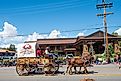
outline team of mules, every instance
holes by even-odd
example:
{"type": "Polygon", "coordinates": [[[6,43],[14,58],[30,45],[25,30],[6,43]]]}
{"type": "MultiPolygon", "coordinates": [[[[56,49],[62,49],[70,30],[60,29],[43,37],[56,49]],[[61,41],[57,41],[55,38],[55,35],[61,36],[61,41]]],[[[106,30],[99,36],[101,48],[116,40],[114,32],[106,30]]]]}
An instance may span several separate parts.
{"type": "Polygon", "coordinates": [[[73,73],[72,70],[73,66],[76,74],[77,72],[76,67],[80,67],[79,73],[81,71],[81,67],[85,68],[84,69],[84,71],[83,72],[87,74],[88,73],[87,66],[89,66],[92,60],[92,56],[88,53],[83,54],[81,57],[75,58],[71,58],[66,61],[68,61],[68,65],[67,68],[66,73],[72,74],[73,73]]]}

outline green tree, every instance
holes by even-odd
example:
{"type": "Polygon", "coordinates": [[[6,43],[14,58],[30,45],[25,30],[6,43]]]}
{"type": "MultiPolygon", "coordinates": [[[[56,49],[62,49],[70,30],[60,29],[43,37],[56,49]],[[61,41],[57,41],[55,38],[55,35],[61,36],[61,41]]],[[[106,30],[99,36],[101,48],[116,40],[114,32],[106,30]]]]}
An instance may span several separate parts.
{"type": "Polygon", "coordinates": [[[15,45],[14,44],[10,44],[9,48],[7,49],[11,51],[16,51],[15,45]]]}
{"type": "Polygon", "coordinates": [[[109,46],[108,44],[108,50],[111,57],[112,57],[114,53],[114,49],[111,43],[109,46]]]}
{"type": "Polygon", "coordinates": [[[118,36],[118,33],[117,32],[113,32],[112,35],[117,36],[118,36]]]}

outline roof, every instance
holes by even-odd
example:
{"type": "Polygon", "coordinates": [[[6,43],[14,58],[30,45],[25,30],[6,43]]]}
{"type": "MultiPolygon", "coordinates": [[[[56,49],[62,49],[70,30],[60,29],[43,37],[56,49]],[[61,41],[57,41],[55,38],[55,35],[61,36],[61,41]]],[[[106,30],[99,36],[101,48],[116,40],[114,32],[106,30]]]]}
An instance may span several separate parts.
{"type": "Polygon", "coordinates": [[[6,52],[15,53],[15,51],[11,51],[4,49],[0,49],[0,52],[6,52]]]}
{"type": "MultiPolygon", "coordinates": [[[[82,36],[78,37],[78,41],[81,40],[91,40],[89,39],[96,40],[94,39],[98,40],[101,40],[102,39],[103,41],[104,37],[104,32],[100,30],[98,31],[93,33],[87,36],[83,36],[82,38],[82,36]]],[[[121,37],[112,35],[108,33],[108,39],[113,39],[111,38],[116,39],[121,39],[121,37]]]]}
{"type": "MultiPolygon", "coordinates": [[[[100,30],[98,31],[93,33],[85,37],[85,38],[90,37],[104,37],[104,32],[100,30]]],[[[117,36],[112,35],[108,33],[107,32],[108,37],[115,37],[117,36]]]]}
{"type": "MultiPolygon", "coordinates": [[[[87,36],[83,36],[82,38],[82,36],[78,37],[76,43],[74,44],[77,44],[86,40],[87,41],[92,41],[90,42],[99,41],[104,41],[104,32],[100,30],[98,31],[93,33],[87,36]]],[[[107,36],[108,34],[108,39],[111,40],[121,40],[121,37],[112,35],[108,33],[107,36]]]]}
{"type": "MultiPolygon", "coordinates": [[[[92,40],[90,39],[95,40],[95,39],[99,40],[103,39],[104,41],[104,37],[86,37],[88,38],[84,37],[86,38],[80,38],[80,40],[92,40]]],[[[108,37],[108,39],[121,39],[121,37],[108,37]]]]}
{"type": "Polygon", "coordinates": [[[40,44],[74,44],[76,42],[77,38],[56,38],[54,39],[37,39],[37,43],[40,44]]]}
{"type": "Polygon", "coordinates": [[[26,41],[23,43],[36,43],[38,41],[26,41]]]}

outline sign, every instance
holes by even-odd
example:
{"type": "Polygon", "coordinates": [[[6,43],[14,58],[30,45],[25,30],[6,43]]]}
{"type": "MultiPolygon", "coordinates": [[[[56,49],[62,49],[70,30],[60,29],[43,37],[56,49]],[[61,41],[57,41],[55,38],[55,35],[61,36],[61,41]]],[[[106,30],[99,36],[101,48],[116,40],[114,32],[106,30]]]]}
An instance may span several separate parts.
{"type": "Polygon", "coordinates": [[[24,44],[20,44],[17,49],[17,55],[18,59],[20,57],[36,57],[36,48],[35,50],[36,43],[22,43],[24,44]]]}

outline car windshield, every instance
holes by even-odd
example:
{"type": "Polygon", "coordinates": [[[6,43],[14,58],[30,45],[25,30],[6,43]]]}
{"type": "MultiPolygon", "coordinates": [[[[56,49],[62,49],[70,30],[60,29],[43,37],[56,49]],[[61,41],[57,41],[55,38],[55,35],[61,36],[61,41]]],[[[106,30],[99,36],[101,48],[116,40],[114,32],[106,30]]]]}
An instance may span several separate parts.
{"type": "Polygon", "coordinates": [[[68,54],[67,53],[66,58],[73,58],[73,54],[68,54]]]}
{"type": "Polygon", "coordinates": [[[68,55],[69,57],[73,57],[73,55],[68,55]]]}

